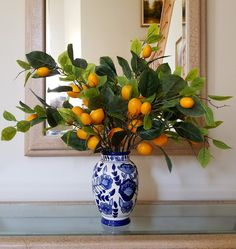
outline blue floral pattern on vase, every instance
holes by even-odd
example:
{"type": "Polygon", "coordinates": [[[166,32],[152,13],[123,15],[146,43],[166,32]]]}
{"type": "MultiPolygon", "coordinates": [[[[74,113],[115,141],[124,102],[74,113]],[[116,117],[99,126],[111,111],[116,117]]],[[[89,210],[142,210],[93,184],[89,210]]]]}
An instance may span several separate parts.
{"type": "Polygon", "coordinates": [[[114,226],[118,226],[126,224],[129,222],[129,216],[133,209],[136,202],[138,190],[138,174],[137,169],[134,163],[130,161],[128,153],[109,153],[101,155],[101,160],[95,165],[93,173],[92,186],[93,191],[96,203],[100,212],[101,212],[103,224],[114,226]]]}
{"type": "Polygon", "coordinates": [[[103,188],[107,190],[111,188],[113,181],[111,177],[111,176],[105,174],[101,176],[101,186],[105,187],[103,188]]]}
{"type": "Polygon", "coordinates": [[[122,213],[128,213],[132,210],[133,206],[133,202],[132,200],[127,202],[124,202],[120,197],[119,204],[121,208],[122,213]]]}
{"type": "Polygon", "coordinates": [[[112,213],[112,205],[105,203],[101,202],[99,206],[100,207],[100,211],[105,214],[107,215],[111,215],[112,213]]]}
{"type": "Polygon", "coordinates": [[[119,167],[118,165],[118,169],[127,174],[132,174],[133,173],[135,169],[132,164],[122,163],[119,167]]]}
{"type": "Polygon", "coordinates": [[[133,197],[136,190],[136,184],[133,180],[129,179],[128,179],[124,181],[123,181],[119,188],[119,192],[124,201],[130,201],[133,197]]]}

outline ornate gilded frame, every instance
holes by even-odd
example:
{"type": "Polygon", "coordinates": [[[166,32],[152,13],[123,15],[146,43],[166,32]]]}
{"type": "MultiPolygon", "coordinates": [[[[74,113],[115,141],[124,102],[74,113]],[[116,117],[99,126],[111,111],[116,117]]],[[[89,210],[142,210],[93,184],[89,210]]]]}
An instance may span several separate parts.
{"type": "MultiPolygon", "coordinates": [[[[187,13],[186,17],[188,25],[187,32],[187,45],[188,62],[189,68],[199,67],[202,76],[207,76],[206,69],[206,55],[207,57],[206,48],[206,0],[191,0],[187,2],[187,13]]],[[[93,154],[90,151],[80,152],[67,148],[59,137],[51,137],[43,135],[43,124],[39,124],[31,129],[25,136],[25,156],[87,156],[93,154]]],[[[45,12],[46,0],[26,0],[26,53],[35,50],[45,50],[45,12]]],[[[30,81],[25,90],[25,99],[26,103],[32,106],[38,104],[37,100],[28,89],[31,89],[41,97],[45,99],[45,81],[41,79],[36,80],[30,81]]],[[[180,145],[173,142],[169,144],[166,148],[167,153],[171,155],[189,155],[193,154],[192,150],[188,144],[182,144],[180,145]]],[[[202,94],[205,95],[206,87],[202,94]]],[[[156,151],[157,155],[160,152],[156,151]]]]}

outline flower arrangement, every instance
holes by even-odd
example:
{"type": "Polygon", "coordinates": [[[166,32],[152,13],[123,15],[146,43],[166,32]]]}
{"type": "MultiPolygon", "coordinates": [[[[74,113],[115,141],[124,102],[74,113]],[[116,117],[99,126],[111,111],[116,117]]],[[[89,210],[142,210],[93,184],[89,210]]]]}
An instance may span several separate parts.
{"type": "Polygon", "coordinates": [[[33,126],[39,123],[47,121],[50,129],[62,124],[67,126],[67,131],[60,137],[67,145],[79,151],[90,150],[97,152],[122,152],[136,149],[140,155],[151,155],[154,145],[163,152],[170,172],[172,168],[172,163],[164,148],[170,139],[177,142],[188,141],[190,145],[201,144],[197,157],[203,168],[209,163],[211,155],[208,149],[209,141],[212,141],[215,146],[222,149],[231,148],[223,142],[209,137],[208,130],[218,127],[223,122],[214,120],[213,112],[210,106],[218,107],[211,101],[224,101],[232,96],[217,96],[209,95],[203,99],[200,93],[204,85],[205,78],[199,76],[198,68],[192,69],[185,78],[181,77],[182,72],[179,66],[173,73],[167,63],[160,64],[154,71],[150,66],[154,61],[162,58],[150,59],[152,52],[158,50],[158,41],[162,38],[157,25],[150,25],[144,43],[135,38],[131,45],[132,58],[130,63],[122,57],[116,57],[123,72],[122,76],[118,75],[114,64],[111,58],[106,56],[100,58],[100,65],[97,66],[80,58],[74,58],[73,46],[69,43],[67,50],[58,56],[58,63],[47,53],[40,51],[34,51],[26,54],[27,61],[17,60],[18,64],[26,71],[25,84],[31,78],[43,78],[58,75],[63,83],[54,89],[48,89],[48,92],[67,92],[68,98],[61,108],[55,108],[47,103],[33,92],[41,104],[31,107],[21,101],[17,107],[29,116],[24,120],[18,121],[13,114],[5,111],[3,115],[6,120],[16,122],[15,126],[10,126],[4,129],[1,136],[2,140],[11,140],[17,132],[26,132],[33,126]],[[83,102],[83,106],[73,106],[70,102],[70,98],[80,98],[83,102]]]}

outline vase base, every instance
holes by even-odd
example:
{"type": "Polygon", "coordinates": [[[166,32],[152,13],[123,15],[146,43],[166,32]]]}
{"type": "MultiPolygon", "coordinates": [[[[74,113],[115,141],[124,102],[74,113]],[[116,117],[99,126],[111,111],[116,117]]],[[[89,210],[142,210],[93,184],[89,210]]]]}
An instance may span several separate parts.
{"type": "Polygon", "coordinates": [[[101,222],[103,224],[107,226],[117,227],[122,226],[128,225],[130,222],[130,218],[128,218],[121,220],[109,220],[107,219],[102,217],[101,222]]]}

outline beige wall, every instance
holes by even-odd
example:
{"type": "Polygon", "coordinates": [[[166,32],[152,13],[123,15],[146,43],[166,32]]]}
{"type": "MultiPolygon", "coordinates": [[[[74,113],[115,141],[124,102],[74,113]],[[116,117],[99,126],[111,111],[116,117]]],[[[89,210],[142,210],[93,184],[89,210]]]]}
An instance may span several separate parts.
{"type": "MultiPolygon", "coordinates": [[[[12,143],[0,142],[0,201],[13,200],[88,200],[92,199],[90,180],[92,168],[98,157],[48,158],[28,158],[23,156],[23,135],[18,135],[12,143]]],[[[150,157],[144,158],[138,157],[132,158],[138,165],[140,176],[140,192],[139,199],[167,200],[182,199],[236,199],[236,184],[235,149],[224,152],[212,149],[215,158],[206,170],[201,169],[193,157],[172,157],[174,162],[174,169],[171,175],[167,172],[163,157],[150,157]]],[[[235,48],[236,32],[235,25],[236,19],[234,11],[236,7],[236,0],[227,0],[227,4],[221,0],[208,0],[208,54],[209,92],[215,93],[236,95],[235,70],[236,66],[235,57],[235,48]]],[[[14,107],[20,99],[24,98],[23,77],[13,80],[19,70],[15,62],[16,58],[23,58],[24,52],[24,0],[1,0],[0,19],[0,41],[1,69],[0,114],[6,109],[15,112],[19,119],[24,117],[21,113],[16,111],[14,107]]],[[[235,108],[236,100],[230,102],[231,107],[217,111],[217,119],[225,119],[225,124],[210,135],[224,139],[236,149],[236,136],[235,129],[236,125],[235,108]]],[[[0,124],[0,129],[9,124],[1,119],[0,124]]]]}

